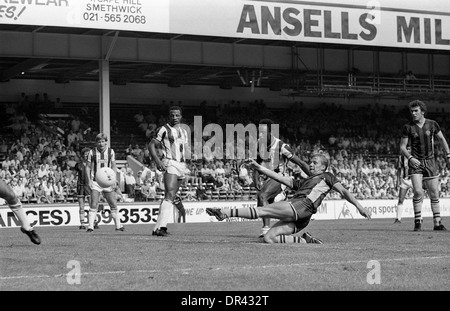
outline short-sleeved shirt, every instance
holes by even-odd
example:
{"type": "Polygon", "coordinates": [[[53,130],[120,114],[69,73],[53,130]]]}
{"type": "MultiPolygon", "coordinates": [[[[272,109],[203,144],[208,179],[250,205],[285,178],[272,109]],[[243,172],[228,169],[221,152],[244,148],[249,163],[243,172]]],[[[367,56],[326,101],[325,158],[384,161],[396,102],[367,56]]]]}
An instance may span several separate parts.
{"type": "Polygon", "coordinates": [[[83,162],[79,162],[75,165],[74,169],[77,174],[77,185],[89,185],[89,181],[88,177],[86,173],[86,166],[83,162]]]}
{"type": "Polygon", "coordinates": [[[186,158],[185,154],[188,141],[187,131],[180,127],[173,127],[168,123],[160,127],[157,131],[155,139],[161,144],[162,148],[163,158],[180,162],[184,162],[186,158]]]}
{"type": "Polygon", "coordinates": [[[426,119],[421,129],[417,124],[412,121],[404,125],[401,132],[402,138],[408,138],[411,145],[411,155],[415,158],[420,160],[434,158],[434,138],[441,130],[439,125],[435,120],[426,119]]]}
{"type": "Polygon", "coordinates": [[[106,148],[103,152],[100,151],[96,148],[94,148],[89,151],[88,156],[87,162],[91,164],[91,177],[95,182],[95,177],[97,170],[103,167],[111,167],[111,163],[116,161],[115,160],[115,154],[114,150],[110,148],[106,148]]]}
{"type": "Polygon", "coordinates": [[[314,213],[320,205],[323,200],[332,189],[335,184],[340,182],[334,175],[328,172],[324,172],[316,175],[310,176],[304,179],[295,179],[292,188],[295,192],[291,200],[306,199],[311,203],[310,207],[314,213]]]}

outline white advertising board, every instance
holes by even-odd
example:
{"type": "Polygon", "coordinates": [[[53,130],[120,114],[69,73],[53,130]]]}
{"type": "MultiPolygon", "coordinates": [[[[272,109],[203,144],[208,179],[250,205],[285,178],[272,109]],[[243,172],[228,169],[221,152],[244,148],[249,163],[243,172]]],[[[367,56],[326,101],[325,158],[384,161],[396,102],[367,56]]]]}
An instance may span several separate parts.
{"type": "Polygon", "coordinates": [[[0,4],[0,24],[34,25],[88,28],[213,36],[323,43],[450,50],[450,1],[445,0],[413,1],[399,0],[395,1],[379,0],[356,1],[344,0],[305,1],[285,0],[273,1],[265,0],[34,0],[2,0],[0,4]]]}
{"type": "MultiPolygon", "coordinates": [[[[67,204],[55,205],[25,205],[25,209],[32,226],[79,226],[79,207],[75,204],[67,204]]],[[[200,202],[184,202],[187,223],[216,222],[217,220],[206,213],[206,208],[211,207],[226,209],[252,207],[256,207],[256,201],[204,201],[200,202]]],[[[143,224],[155,224],[159,211],[159,204],[140,202],[138,203],[119,203],[119,210],[121,221],[124,225],[143,224]]],[[[356,219],[363,218],[353,205],[344,200],[324,200],[317,212],[312,219],[323,220],[356,219]]],[[[361,204],[372,211],[372,219],[383,218],[396,218],[397,200],[362,200],[361,204]]],[[[0,228],[11,228],[19,226],[18,220],[10,209],[5,205],[0,207],[0,228]]],[[[98,213],[97,218],[101,225],[114,225],[109,209],[106,204],[105,213],[98,213]]],[[[441,217],[450,216],[450,198],[440,199],[441,217]]],[[[414,218],[414,213],[411,200],[405,200],[404,205],[403,218],[414,218]]],[[[429,200],[424,200],[422,211],[422,217],[433,217],[429,200]]],[[[240,218],[231,218],[226,221],[260,221],[259,219],[251,220],[240,218]]],[[[175,209],[169,223],[177,222],[178,215],[175,209]]],[[[85,213],[87,219],[88,210],[86,206],[85,213]]]]}

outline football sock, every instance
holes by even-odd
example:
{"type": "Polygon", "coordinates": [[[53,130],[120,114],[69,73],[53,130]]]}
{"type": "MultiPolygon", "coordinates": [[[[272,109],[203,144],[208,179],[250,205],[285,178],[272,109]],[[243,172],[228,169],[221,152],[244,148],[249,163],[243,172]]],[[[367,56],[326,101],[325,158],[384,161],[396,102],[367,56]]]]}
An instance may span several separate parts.
{"type": "Polygon", "coordinates": [[[422,210],[423,197],[421,197],[417,199],[415,198],[413,198],[413,205],[414,211],[415,221],[419,221],[422,220],[421,210],[422,210]]]}
{"type": "Polygon", "coordinates": [[[256,219],[259,217],[257,208],[252,207],[250,208],[234,208],[227,210],[222,209],[221,211],[225,214],[230,217],[240,217],[250,219],[256,219]]]}
{"type": "Polygon", "coordinates": [[[395,217],[399,220],[401,220],[403,211],[403,204],[398,204],[397,209],[397,217],[395,217]]]}
{"type": "Polygon", "coordinates": [[[121,228],[121,224],[120,220],[117,206],[111,208],[111,214],[112,218],[114,221],[116,229],[117,229],[121,228]]]}
{"type": "Polygon", "coordinates": [[[28,231],[32,230],[32,228],[28,222],[28,220],[24,209],[20,201],[17,202],[19,203],[13,204],[9,204],[9,206],[10,208],[19,220],[21,224],[21,226],[24,230],[28,231]]]}
{"type": "Polygon", "coordinates": [[[431,199],[431,209],[433,213],[433,215],[434,225],[436,226],[440,225],[441,220],[440,209],[440,204],[439,199],[431,199]]]}
{"type": "Polygon", "coordinates": [[[280,235],[276,237],[275,242],[276,243],[300,243],[304,244],[307,243],[306,240],[301,237],[292,235],[280,235]]]}
{"type": "Polygon", "coordinates": [[[83,224],[85,221],[85,213],[83,208],[82,207],[79,211],[80,224],[83,224]]]}
{"type": "Polygon", "coordinates": [[[88,227],[89,229],[93,229],[97,214],[97,209],[89,209],[89,215],[88,220],[89,224],[88,227]]]}
{"type": "Polygon", "coordinates": [[[173,204],[171,201],[167,200],[164,199],[161,204],[159,209],[159,213],[155,227],[154,226],[154,231],[162,227],[167,227],[167,226],[171,213],[173,213],[173,204]]]}

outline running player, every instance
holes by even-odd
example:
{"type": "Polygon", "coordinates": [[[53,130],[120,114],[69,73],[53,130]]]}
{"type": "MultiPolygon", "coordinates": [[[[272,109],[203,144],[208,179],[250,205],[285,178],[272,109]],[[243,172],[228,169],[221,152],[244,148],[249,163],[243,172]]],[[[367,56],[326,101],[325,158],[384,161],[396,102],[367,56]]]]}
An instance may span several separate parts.
{"type": "Polygon", "coordinates": [[[0,179],[0,197],[4,199],[7,203],[10,208],[19,220],[21,224],[21,231],[29,237],[32,243],[36,244],[40,244],[41,240],[37,233],[33,229],[30,225],[29,220],[28,222],[27,216],[21,202],[10,186],[2,179],[0,179]]]}
{"type": "Polygon", "coordinates": [[[169,122],[162,126],[158,129],[156,135],[149,143],[149,152],[159,171],[164,172],[163,182],[164,188],[164,198],[160,205],[158,218],[153,230],[152,235],[160,236],[164,236],[168,235],[167,226],[170,216],[173,215],[173,208],[175,203],[182,203],[175,200],[180,186],[185,177],[189,172],[185,162],[186,157],[185,154],[188,141],[187,131],[181,128],[180,124],[182,117],[182,112],[181,108],[177,106],[172,106],[169,112],[169,122]],[[157,153],[157,145],[162,146],[162,158],[160,159],[157,153]]]}
{"type": "Polygon", "coordinates": [[[100,132],[96,137],[96,146],[88,152],[88,158],[86,164],[86,173],[89,180],[89,185],[91,189],[91,195],[89,215],[88,221],[89,221],[87,232],[93,232],[96,215],[98,210],[98,205],[100,196],[102,193],[110,207],[111,211],[111,215],[114,221],[116,231],[124,231],[124,228],[121,224],[118,211],[116,194],[113,187],[101,188],[95,180],[95,175],[98,169],[106,166],[112,168],[117,175],[117,168],[115,160],[115,151],[111,148],[107,147],[107,143],[108,139],[106,135],[100,132]]]}
{"type": "Polygon", "coordinates": [[[295,234],[307,227],[312,215],[316,213],[318,208],[323,200],[332,189],[341,194],[344,198],[356,207],[361,215],[370,219],[371,215],[370,211],[363,207],[356,199],[339,181],[334,175],[326,171],[329,164],[328,158],[322,153],[318,153],[313,155],[310,160],[308,178],[296,180],[293,177],[280,175],[264,167],[252,159],[248,162],[253,168],[266,175],[293,189],[295,193],[292,199],[269,204],[263,207],[235,208],[224,210],[217,208],[207,208],[206,211],[209,215],[214,216],[220,221],[230,217],[239,217],[253,219],[267,217],[279,219],[277,223],[272,226],[264,236],[263,241],[266,243],[309,243],[324,244],[321,240],[312,237],[308,232],[304,232],[301,237],[295,234]]]}
{"type": "Polygon", "coordinates": [[[442,231],[447,230],[441,222],[439,196],[440,196],[439,181],[439,170],[435,159],[434,148],[434,137],[438,138],[446,154],[448,165],[450,165],[450,148],[437,122],[433,120],[425,118],[427,110],[426,104],[423,101],[415,100],[409,103],[409,111],[413,120],[403,126],[400,145],[400,150],[403,156],[407,158],[413,187],[413,204],[415,219],[414,231],[422,231],[422,217],[421,213],[424,196],[422,183],[426,185],[431,203],[431,209],[433,213],[434,230],[442,231]],[[411,153],[407,149],[408,141],[411,146],[411,153]]]}

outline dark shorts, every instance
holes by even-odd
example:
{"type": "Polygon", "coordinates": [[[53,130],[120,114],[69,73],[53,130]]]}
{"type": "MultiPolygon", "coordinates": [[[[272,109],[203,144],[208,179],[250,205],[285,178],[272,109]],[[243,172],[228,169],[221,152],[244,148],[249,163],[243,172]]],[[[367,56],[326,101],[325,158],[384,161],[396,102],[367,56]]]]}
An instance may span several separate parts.
{"type": "Polygon", "coordinates": [[[408,173],[409,175],[416,174],[422,174],[424,179],[430,178],[434,178],[439,176],[439,168],[434,158],[432,158],[430,159],[418,160],[422,163],[421,164],[418,168],[414,168],[410,166],[409,165],[408,173]]]}
{"type": "Polygon", "coordinates": [[[87,185],[77,185],[77,197],[83,197],[91,195],[91,190],[89,186],[87,185]]]}
{"type": "Polygon", "coordinates": [[[296,227],[294,233],[296,233],[300,231],[306,227],[309,223],[312,216],[315,212],[311,209],[311,203],[309,199],[301,198],[299,199],[295,199],[289,200],[289,202],[296,216],[296,219],[294,223],[296,227]]]}
{"type": "Polygon", "coordinates": [[[273,179],[269,178],[264,181],[260,191],[259,192],[264,194],[268,199],[269,203],[272,203],[275,198],[278,194],[282,192],[281,184],[277,181],[273,179]]]}

